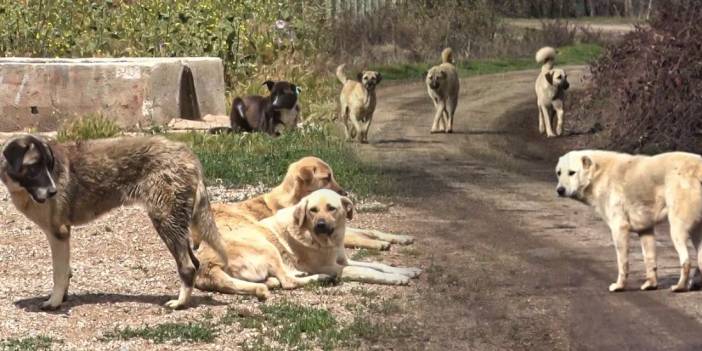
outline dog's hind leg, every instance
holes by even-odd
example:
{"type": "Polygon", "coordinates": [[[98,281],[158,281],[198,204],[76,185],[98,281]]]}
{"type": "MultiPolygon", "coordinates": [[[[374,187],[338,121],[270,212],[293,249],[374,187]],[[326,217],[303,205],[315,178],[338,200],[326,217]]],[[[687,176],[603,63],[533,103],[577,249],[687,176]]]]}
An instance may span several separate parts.
{"type": "Polygon", "coordinates": [[[381,272],[402,275],[406,276],[410,278],[414,278],[420,275],[422,271],[420,268],[408,267],[395,267],[387,265],[382,263],[376,262],[370,262],[354,261],[349,259],[346,263],[350,266],[364,267],[374,269],[381,272]]]}
{"type": "Polygon", "coordinates": [[[407,245],[414,243],[414,238],[412,236],[387,233],[376,230],[368,229],[362,229],[347,227],[346,230],[346,235],[359,235],[367,238],[384,241],[394,244],[407,245]]]}
{"type": "Polygon", "coordinates": [[[537,106],[539,113],[538,119],[539,131],[540,134],[544,134],[545,132],[545,127],[544,122],[545,118],[543,110],[541,107],[540,103],[539,105],[537,105],[537,106]]]}
{"type": "MultiPolygon", "coordinates": [[[[178,213],[175,211],[186,212],[192,211],[182,209],[193,208],[177,204],[173,206],[176,210],[163,217],[150,213],[151,220],[157,232],[168,248],[170,252],[176,260],[178,272],[181,280],[181,286],[178,299],[166,302],[165,306],[174,309],[180,309],[186,307],[190,299],[198,268],[199,263],[192,250],[189,238],[189,222],[192,217],[192,213],[178,213]]],[[[176,199],[176,203],[180,202],[176,199]]]]}
{"type": "Polygon", "coordinates": [[[350,248],[362,248],[376,250],[389,250],[391,243],[386,241],[373,239],[365,236],[359,233],[349,232],[348,228],[344,240],[344,246],[350,248]]]}
{"type": "Polygon", "coordinates": [[[41,304],[41,309],[48,310],[53,310],[59,308],[65,297],[68,291],[70,278],[70,227],[66,226],[60,226],[59,229],[44,230],[50,245],[52,258],[53,280],[53,288],[50,298],[41,304]]]}
{"type": "Polygon", "coordinates": [[[453,131],[453,126],[455,113],[457,106],[457,102],[455,98],[452,98],[452,99],[449,104],[450,107],[448,117],[448,126],[446,130],[447,133],[452,133],[453,131]]]}
{"type": "Polygon", "coordinates": [[[227,294],[254,295],[260,300],[265,300],[271,295],[266,285],[267,284],[250,282],[232,277],[225,272],[218,266],[212,266],[209,270],[198,275],[194,284],[198,289],[206,291],[214,291],[227,294]]]}
{"type": "Polygon", "coordinates": [[[654,290],[658,288],[657,279],[657,273],[656,254],[654,230],[652,227],[651,229],[640,233],[639,235],[646,272],[646,280],[641,287],[641,290],[654,290]]]}
{"type": "Polygon", "coordinates": [[[698,263],[692,278],[690,282],[689,289],[692,290],[698,290],[702,288],[702,230],[702,225],[698,224],[696,228],[691,232],[691,237],[693,245],[696,250],[698,263]]]}
{"type": "Polygon", "coordinates": [[[378,270],[361,266],[345,266],[342,271],[341,275],[341,279],[345,281],[354,281],[366,283],[389,285],[408,285],[410,280],[409,276],[382,272],[378,270]]]}

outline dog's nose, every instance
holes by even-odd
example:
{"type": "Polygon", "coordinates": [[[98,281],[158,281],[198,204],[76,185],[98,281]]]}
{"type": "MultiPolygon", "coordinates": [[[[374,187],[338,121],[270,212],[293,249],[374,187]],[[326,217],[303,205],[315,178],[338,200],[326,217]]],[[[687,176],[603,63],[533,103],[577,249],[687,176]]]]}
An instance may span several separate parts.
{"type": "Polygon", "coordinates": [[[559,196],[561,197],[565,196],[566,190],[564,187],[557,187],[557,189],[556,189],[559,196]]]}
{"type": "Polygon", "coordinates": [[[52,196],[56,195],[57,191],[55,188],[49,188],[47,191],[48,197],[54,197],[52,196]]]}
{"type": "Polygon", "coordinates": [[[333,231],[329,225],[324,219],[321,219],[315,223],[314,229],[315,233],[320,234],[331,234],[333,231]]]}

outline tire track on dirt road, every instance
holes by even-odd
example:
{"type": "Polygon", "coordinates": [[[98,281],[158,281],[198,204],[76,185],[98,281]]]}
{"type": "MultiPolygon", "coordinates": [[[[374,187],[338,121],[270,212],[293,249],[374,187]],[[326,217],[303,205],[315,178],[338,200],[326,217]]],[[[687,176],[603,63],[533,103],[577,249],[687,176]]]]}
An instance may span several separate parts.
{"type": "MultiPolygon", "coordinates": [[[[449,135],[429,134],[433,108],[422,82],[386,86],[379,90],[379,103],[369,135],[371,145],[361,146],[362,153],[397,178],[398,202],[410,213],[399,226],[418,237],[417,248],[427,271],[417,285],[421,296],[412,322],[407,322],[411,337],[386,341],[391,349],[474,350],[692,350],[702,348],[699,332],[702,319],[701,292],[673,294],[666,289],[678,278],[677,258],[664,227],[657,237],[661,289],[654,292],[638,292],[638,287],[643,281],[643,265],[636,237],[631,240],[631,271],[627,293],[608,294],[607,287],[616,276],[615,255],[608,230],[589,208],[570,200],[555,198],[553,167],[562,147],[559,140],[547,140],[537,135],[533,83],[538,71],[532,70],[462,79],[455,133],[449,135]]],[[[582,87],[584,67],[567,67],[573,88],[582,87]]]]}

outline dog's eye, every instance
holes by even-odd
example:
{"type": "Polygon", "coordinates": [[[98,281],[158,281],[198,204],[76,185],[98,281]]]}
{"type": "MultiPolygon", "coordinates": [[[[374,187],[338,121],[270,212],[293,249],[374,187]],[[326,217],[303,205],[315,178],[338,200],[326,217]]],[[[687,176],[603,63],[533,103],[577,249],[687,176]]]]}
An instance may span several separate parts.
{"type": "Polygon", "coordinates": [[[336,207],[329,205],[327,205],[327,209],[329,212],[333,212],[336,211],[336,207]]]}
{"type": "Polygon", "coordinates": [[[568,172],[569,177],[570,176],[573,176],[576,172],[571,170],[571,171],[568,172]]]}
{"type": "Polygon", "coordinates": [[[561,171],[559,170],[556,172],[557,176],[560,176],[561,175],[561,171]]]}
{"type": "Polygon", "coordinates": [[[311,209],[310,207],[310,212],[313,213],[317,213],[319,211],[317,207],[312,207],[311,209]]]}
{"type": "Polygon", "coordinates": [[[27,166],[27,171],[30,176],[35,176],[39,174],[41,170],[41,166],[40,165],[35,163],[36,164],[34,164],[27,166]]]}

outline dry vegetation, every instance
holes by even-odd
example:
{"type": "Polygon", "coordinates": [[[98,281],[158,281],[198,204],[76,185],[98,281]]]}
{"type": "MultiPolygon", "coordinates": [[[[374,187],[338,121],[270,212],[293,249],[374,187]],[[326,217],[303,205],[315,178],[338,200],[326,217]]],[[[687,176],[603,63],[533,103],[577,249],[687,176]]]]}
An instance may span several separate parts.
{"type": "Polygon", "coordinates": [[[583,97],[571,104],[576,107],[575,118],[581,132],[599,132],[586,141],[588,147],[596,146],[635,152],[653,153],[668,150],[702,151],[698,135],[702,125],[702,98],[698,95],[702,88],[702,23],[698,20],[702,14],[702,3],[691,1],[680,0],[663,3],[654,14],[649,27],[640,27],[617,43],[609,46],[599,60],[592,65],[592,82],[583,97]]]}

